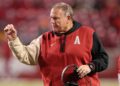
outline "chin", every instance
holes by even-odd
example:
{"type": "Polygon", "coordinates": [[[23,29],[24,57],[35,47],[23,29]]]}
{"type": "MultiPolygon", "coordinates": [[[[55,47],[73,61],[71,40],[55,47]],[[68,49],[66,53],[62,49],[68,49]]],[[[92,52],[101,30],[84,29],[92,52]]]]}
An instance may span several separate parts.
{"type": "Polygon", "coordinates": [[[59,28],[53,28],[53,31],[56,32],[61,32],[57,29],[59,28]]]}
{"type": "Polygon", "coordinates": [[[53,30],[55,31],[53,32],[60,33],[60,31],[53,30]]]}

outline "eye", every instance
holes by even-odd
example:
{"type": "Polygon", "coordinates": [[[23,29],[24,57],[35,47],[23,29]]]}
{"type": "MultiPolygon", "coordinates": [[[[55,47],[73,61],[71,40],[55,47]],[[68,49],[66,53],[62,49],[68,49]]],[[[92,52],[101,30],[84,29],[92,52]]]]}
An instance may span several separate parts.
{"type": "Polygon", "coordinates": [[[51,17],[51,19],[55,20],[59,19],[59,17],[51,17]]]}
{"type": "Polygon", "coordinates": [[[57,17],[52,18],[55,20],[56,20],[59,18],[57,17]]]}

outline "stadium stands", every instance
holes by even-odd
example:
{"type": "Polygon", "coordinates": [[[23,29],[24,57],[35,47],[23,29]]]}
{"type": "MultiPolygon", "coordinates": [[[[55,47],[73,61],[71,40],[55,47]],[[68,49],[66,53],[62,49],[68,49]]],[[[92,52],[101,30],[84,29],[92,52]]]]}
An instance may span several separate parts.
{"type": "MultiPolygon", "coordinates": [[[[28,44],[30,41],[46,31],[50,30],[49,18],[49,14],[51,6],[55,3],[58,2],[62,1],[60,0],[50,0],[0,0],[0,50],[0,62],[1,60],[0,65],[3,70],[3,68],[6,69],[1,72],[4,72],[4,75],[2,76],[2,73],[0,73],[0,77],[1,77],[10,75],[9,76],[17,77],[20,76],[33,77],[31,74],[35,75],[37,77],[39,69],[35,67],[33,69],[29,68],[27,69],[30,70],[36,70],[36,72],[33,72],[31,71],[30,74],[25,75],[24,71],[19,72],[19,75],[18,74],[13,72],[17,71],[13,69],[16,68],[15,64],[17,64],[20,66],[24,66],[26,70],[27,71],[26,67],[23,65],[19,63],[15,63],[14,65],[10,65],[13,59],[11,58],[13,57],[7,45],[7,43],[4,39],[3,30],[4,26],[8,24],[9,23],[13,23],[18,31],[18,35],[19,35],[24,44],[28,44]],[[11,74],[12,73],[17,74],[15,75],[11,74]],[[11,68],[12,66],[13,70],[11,68]]],[[[74,18],[78,21],[82,23],[84,25],[89,25],[95,29],[103,44],[107,49],[108,53],[110,53],[109,51],[114,48],[116,50],[120,50],[120,3],[115,2],[118,0],[92,0],[92,2],[89,1],[91,0],[62,0],[65,2],[71,4],[73,8],[75,13],[74,18]],[[98,5],[99,2],[99,7],[98,5]]],[[[110,55],[110,60],[111,60],[115,61],[115,58],[112,58],[116,56],[114,53],[114,56],[110,55]]],[[[108,76],[112,77],[112,76],[114,72],[110,72],[108,76]]],[[[108,71],[103,74],[104,75],[108,73],[108,71]]],[[[113,63],[112,64],[113,66],[117,66],[113,63]]],[[[115,67],[111,67],[113,68],[114,71],[115,69],[115,67]]],[[[23,70],[22,67],[21,70],[23,70]]]]}

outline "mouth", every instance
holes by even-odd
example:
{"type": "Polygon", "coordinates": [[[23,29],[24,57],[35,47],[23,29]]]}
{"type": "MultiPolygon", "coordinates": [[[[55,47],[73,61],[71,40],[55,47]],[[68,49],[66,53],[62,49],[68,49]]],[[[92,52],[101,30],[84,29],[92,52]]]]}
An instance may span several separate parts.
{"type": "Polygon", "coordinates": [[[54,27],[58,27],[58,25],[54,24],[51,25],[54,27]]]}
{"type": "Polygon", "coordinates": [[[59,28],[58,25],[53,24],[52,26],[54,29],[58,29],[59,28]]]}

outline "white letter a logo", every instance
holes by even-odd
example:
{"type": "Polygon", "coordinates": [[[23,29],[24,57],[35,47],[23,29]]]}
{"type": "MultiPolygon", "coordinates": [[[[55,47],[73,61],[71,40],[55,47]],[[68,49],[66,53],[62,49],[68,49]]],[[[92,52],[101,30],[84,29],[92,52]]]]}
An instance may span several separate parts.
{"type": "Polygon", "coordinates": [[[74,43],[75,44],[80,44],[80,41],[79,36],[76,36],[74,43]]]}

